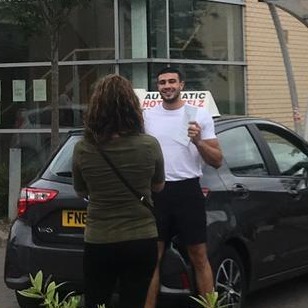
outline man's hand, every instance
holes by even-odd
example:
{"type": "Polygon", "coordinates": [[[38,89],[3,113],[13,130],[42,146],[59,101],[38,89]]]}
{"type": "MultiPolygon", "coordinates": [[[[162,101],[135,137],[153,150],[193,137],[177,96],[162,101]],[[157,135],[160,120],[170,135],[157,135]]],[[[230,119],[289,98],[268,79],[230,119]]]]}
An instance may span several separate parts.
{"type": "Polygon", "coordinates": [[[201,128],[199,124],[195,121],[191,121],[189,122],[188,131],[188,137],[190,137],[192,142],[196,145],[201,141],[201,128]]]}
{"type": "Polygon", "coordinates": [[[201,156],[204,161],[205,162],[215,168],[219,168],[221,166],[222,160],[222,154],[217,138],[213,139],[202,140],[201,137],[201,128],[199,124],[195,121],[191,121],[193,122],[189,122],[188,132],[188,136],[192,139],[191,140],[198,150],[201,156]]]}

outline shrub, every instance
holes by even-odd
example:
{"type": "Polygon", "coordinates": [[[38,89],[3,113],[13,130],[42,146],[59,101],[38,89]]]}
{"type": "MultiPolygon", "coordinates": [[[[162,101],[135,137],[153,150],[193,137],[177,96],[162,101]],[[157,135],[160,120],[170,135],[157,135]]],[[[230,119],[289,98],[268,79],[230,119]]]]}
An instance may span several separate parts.
{"type": "MultiPolygon", "coordinates": [[[[68,293],[61,301],[57,289],[61,287],[65,282],[58,284],[51,280],[50,275],[43,286],[43,275],[42,271],[39,271],[34,278],[30,273],[31,288],[26,289],[18,292],[20,295],[34,299],[38,299],[42,301],[42,306],[49,308],[75,308],[80,307],[80,300],[81,300],[80,296],[75,296],[73,292],[68,293]]],[[[98,308],[105,308],[105,305],[98,305],[98,308]]]]}
{"type": "Polygon", "coordinates": [[[42,271],[39,271],[34,278],[30,275],[31,286],[27,289],[18,292],[20,295],[34,299],[38,299],[42,300],[42,306],[50,308],[75,308],[79,307],[80,300],[80,296],[73,296],[73,292],[68,293],[63,300],[60,300],[59,294],[56,290],[64,284],[64,283],[57,284],[49,277],[43,286],[43,275],[42,271]]]}

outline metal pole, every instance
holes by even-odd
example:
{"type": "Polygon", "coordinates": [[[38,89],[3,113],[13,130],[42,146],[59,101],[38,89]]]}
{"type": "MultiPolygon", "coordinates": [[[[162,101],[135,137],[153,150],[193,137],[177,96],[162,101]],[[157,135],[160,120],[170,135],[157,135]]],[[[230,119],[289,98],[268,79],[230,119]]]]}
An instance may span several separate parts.
{"type": "Polygon", "coordinates": [[[287,76],[290,94],[292,106],[294,126],[296,132],[300,135],[302,135],[302,130],[300,113],[299,109],[297,92],[294,77],[288,50],[283,32],[279,17],[277,13],[276,6],[271,3],[267,3],[275,26],[280,45],[282,53],[287,76]]]}
{"type": "Polygon", "coordinates": [[[9,170],[9,201],[8,216],[11,221],[15,218],[16,218],[17,212],[17,201],[19,196],[21,184],[21,149],[19,148],[12,148],[10,149],[9,170]]]}

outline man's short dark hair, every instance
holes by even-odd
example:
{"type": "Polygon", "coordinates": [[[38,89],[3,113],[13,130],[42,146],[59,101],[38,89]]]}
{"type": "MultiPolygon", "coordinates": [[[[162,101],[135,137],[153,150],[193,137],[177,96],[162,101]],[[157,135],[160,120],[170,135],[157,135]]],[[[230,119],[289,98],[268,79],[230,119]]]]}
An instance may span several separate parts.
{"type": "Polygon", "coordinates": [[[163,74],[170,73],[176,73],[178,75],[179,79],[180,82],[184,80],[184,75],[179,69],[172,67],[166,67],[162,69],[157,73],[156,78],[158,81],[158,77],[163,74]]]}

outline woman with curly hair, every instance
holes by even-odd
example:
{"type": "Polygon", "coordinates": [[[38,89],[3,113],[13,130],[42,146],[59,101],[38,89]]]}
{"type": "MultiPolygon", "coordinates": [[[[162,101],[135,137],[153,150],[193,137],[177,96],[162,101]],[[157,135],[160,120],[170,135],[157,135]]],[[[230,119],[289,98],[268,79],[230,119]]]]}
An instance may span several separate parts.
{"type": "Polygon", "coordinates": [[[84,138],[76,144],[73,157],[73,169],[74,189],[81,198],[89,197],[84,238],[85,243],[84,256],[84,266],[85,302],[86,308],[96,308],[100,303],[108,306],[117,284],[119,294],[120,308],[143,308],[148,288],[157,260],[157,233],[155,219],[152,213],[123,183],[102,155],[103,151],[130,185],[148,199],[151,203],[151,191],[160,191],[164,185],[164,166],[162,153],[158,141],[153,137],[144,134],[144,128],[142,114],[139,101],[133,90],[131,83],[125,78],[115,74],[110,74],[98,82],[91,97],[84,121],[85,127],[84,138]]]}

